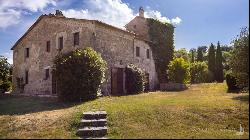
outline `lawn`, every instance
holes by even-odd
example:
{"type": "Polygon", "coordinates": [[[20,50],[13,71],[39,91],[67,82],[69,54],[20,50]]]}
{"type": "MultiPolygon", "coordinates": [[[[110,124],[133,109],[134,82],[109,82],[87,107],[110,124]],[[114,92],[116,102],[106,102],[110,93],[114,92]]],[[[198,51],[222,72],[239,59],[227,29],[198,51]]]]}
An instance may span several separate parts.
{"type": "Polygon", "coordinates": [[[205,84],[193,85],[187,90],[179,92],[153,92],[130,96],[114,97],[103,97],[96,100],[84,103],[72,104],[66,104],[54,101],[55,99],[27,97],[0,96],[0,138],[77,138],[76,134],[77,126],[81,116],[81,112],[93,110],[106,110],[108,114],[108,138],[237,138],[249,138],[249,93],[237,94],[227,93],[225,83],[221,84],[214,84],[205,84]],[[242,135],[239,135],[240,123],[246,132],[242,135]]]}

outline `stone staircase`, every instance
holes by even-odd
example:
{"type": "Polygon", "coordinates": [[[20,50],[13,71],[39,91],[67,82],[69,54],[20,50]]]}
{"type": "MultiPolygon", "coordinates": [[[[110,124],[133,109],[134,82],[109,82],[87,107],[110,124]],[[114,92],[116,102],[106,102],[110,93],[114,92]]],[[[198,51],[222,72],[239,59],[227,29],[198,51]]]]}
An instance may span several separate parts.
{"type": "Polygon", "coordinates": [[[94,112],[84,112],[83,115],[82,119],[80,122],[80,126],[77,133],[80,138],[89,139],[106,139],[105,137],[107,133],[107,115],[106,111],[98,111],[94,112]]]}

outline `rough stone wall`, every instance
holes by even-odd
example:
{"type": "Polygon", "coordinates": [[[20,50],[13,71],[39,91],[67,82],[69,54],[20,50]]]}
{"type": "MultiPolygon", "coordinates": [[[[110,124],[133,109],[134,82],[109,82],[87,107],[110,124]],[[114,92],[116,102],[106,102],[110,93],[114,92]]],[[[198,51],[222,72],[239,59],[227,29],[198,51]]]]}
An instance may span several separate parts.
{"type": "Polygon", "coordinates": [[[150,89],[153,90],[155,86],[155,83],[159,82],[158,81],[157,76],[155,71],[155,67],[153,59],[152,53],[149,46],[145,41],[136,39],[130,34],[124,33],[118,30],[111,29],[107,27],[96,24],[96,43],[93,48],[98,52],[100,52],[102,56],[107,62],[108,63],[107,80],[106,84],[104,86],[103,91],[105,91],[105,93],[111,93],[111,71],[113,67],[125,68],[128,64],[132,63],[138,66],[148,73],[149,73],[150,77],[150,89]],[[140,47],[140,57],[136,57],[135,50],[136,46],[140,47]],[[146,49],[150,49],[150,59],[146,59],[146,49]]]}
{"type": "Polygon", "coordinates": [[[148,29],[147,19],[143,17],[139,16],[137,16],[132,20],[125,26],[128,31],[131,31],[137,34],[138,34],[138,36],[147,40],[150,40],[148,32],[149,27],[148,29]]]}
{"type": "Polygon", "coordinates": [[[24,86],[24,94],[51,94],[52,90],[52,78],[51,69],[53,65],[53,61],[56,55],[60,53],[58,50],[58,38],[63,35],[64,47],[61,53],[64,53],[73,50],[82,46],[90,46],[89,41],[89,35],[94,25],[89,21],[84,21],[72,20],[63,18],[59,18],[46,16],[40,21],[38,23],[21,41],[14,49],[13,62],[14,67],[13,68],[13,82],[14,92],[19,93],[20,89],[17,88],[16,77],[23,78],[25,83],[25,71],[28,70],[29,74],[29,83],[24,86]],[[79,46],[73,46],[73,33],[79,31],[80,31],[80,42],[79,46]],[[50,75],[49,79],[45,80],[45,69],[50,67],[50,75]],[[29,58],[25,58],[25,50],[28,46],[30,52],[29,58]],[[46,52],[46,45],[47,41],[50,41],[50,52],[46,52]]]}
{"type": "Polygon", "coordinates": [[[25,79],[25,71],[29,70],[29,83],[24,86],[24,94],[52,94],[52,71],[53,61],[57,54],[62,53],[89,46],[101,54],[108,64],[107,81],[103,87],[103,93],[107,95],[111,93],[111,69],[114,67],[120,67],[124,68],[128,63],[133,63],[145,70],[150,74],[150,89],[153,89],[157,81],[158,82],[151,50],[150,51],[150,59],[146,59],[146,49],[150,49],[147,43],[141,40],[135,39],[133,34],[125,32],[115,28],[104,25],[96,21],[64,18],[65,17],[44,16],[42,20],[29,32],[25,38],[21,40],[14,49],[13,61],[13,82],[14,92],[18,93],[21,91],[17,88],[16,77],[25,79]],[[79,32],[79,46],[73,46],[73,33],[79,32]],[[61,51],[58,50],[58,38],[63,36],[64,45],[61,51]],[[135,58],[135,46],[140,46],[141,58],[135,58]],[[45,80],[45,69],[50,68],[50,75],[49,79],[45,80]],[[25,58],[25,49],[27,46],[30,50],[30,54],[29,58],[25,58]],[[50,40],[50,52],[46,52],[46,42],[50,40]]]}

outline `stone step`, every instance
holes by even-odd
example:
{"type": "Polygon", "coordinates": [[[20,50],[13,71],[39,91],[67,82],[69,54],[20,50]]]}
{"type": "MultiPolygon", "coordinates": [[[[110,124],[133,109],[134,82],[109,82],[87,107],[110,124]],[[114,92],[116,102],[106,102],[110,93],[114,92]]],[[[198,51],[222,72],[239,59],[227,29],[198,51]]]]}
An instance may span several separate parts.
{"type": "Polygon", "coordinates": [[[80,139],[108,139],[105,137],[80,137],[80,139]]]}
{"type": "Polygon", "coordinates": [[[88,138],[95,137],[104,137],[107,133],[107,127],[85,127],[77,130],[79,131],[77,133],[79,136],[84,138],[84,137],[88,138]]]}
{"type": "Polygon", "coordinates": [[[80,122],[80,127],[94,126],[97,127],[106,126],[107,124],[107,120],[105,119],[100,119],[88,120],[82,119],[80,122]]]}
{"type": "Polygon", "coordinates": [[[93,120],[102,119],[106,119],[107,118],[107,114],[106,111],[97,111],[95,112],[84,112],[83,115],[83,119],[88,120],[93,120]]]}

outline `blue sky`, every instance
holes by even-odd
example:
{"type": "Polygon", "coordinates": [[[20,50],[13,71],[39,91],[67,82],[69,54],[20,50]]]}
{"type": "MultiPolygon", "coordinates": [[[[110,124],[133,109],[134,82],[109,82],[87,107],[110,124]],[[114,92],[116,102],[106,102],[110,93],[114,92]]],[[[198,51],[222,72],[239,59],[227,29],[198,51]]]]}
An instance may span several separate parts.
{"type": "Polygon", "coordinates": [[[146,17],[156,18],[160,20],[170,22],[176,26],[175,31],[175,45],[176,49],[183,48],[189,49],[199,47],[197,46],[206,45],[219,41],[223,44],[229,44],[233,37],[235,37],[239,32],[241,27],[249,26],[249,0],[41,0],[37,1],[31,0],[0,0],[0,54],[10,58],[11,63],[12,53],[10,49],[13,45],[35,21],[41,14],[47,14],[56,10],[54,9],[61,9],[66,17],[84,18],[91,19],[97,19],[121,28],[129,21],[138,14],[138,9],[141,5],[144,7],[146,17]]]}

